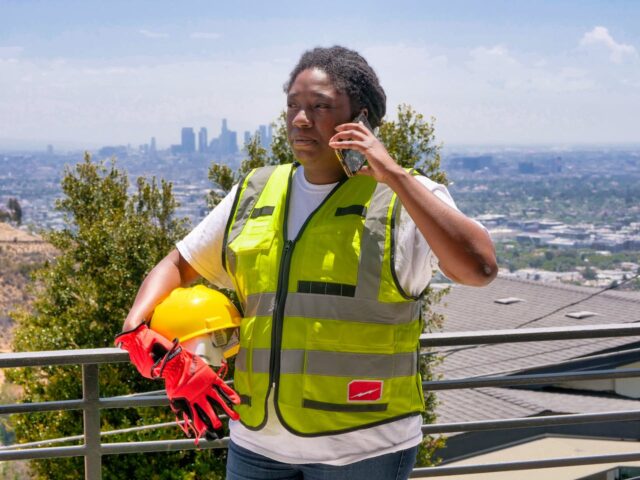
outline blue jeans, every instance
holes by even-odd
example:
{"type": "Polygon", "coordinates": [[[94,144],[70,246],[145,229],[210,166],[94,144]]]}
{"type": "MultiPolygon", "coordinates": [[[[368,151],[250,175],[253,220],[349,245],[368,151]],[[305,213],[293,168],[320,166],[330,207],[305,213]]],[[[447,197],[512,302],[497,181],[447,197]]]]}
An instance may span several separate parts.
{"type": "Polygon", "coordinates": [[[282,463],[254,453],[235,444],[230,441],[228,453],[226,476],[226,480],[392,480],[406,480],[412,470],[415,463],[418,447],[371,458],[343,466],[335,466],[323,464],[290,464],[282,463]]]}

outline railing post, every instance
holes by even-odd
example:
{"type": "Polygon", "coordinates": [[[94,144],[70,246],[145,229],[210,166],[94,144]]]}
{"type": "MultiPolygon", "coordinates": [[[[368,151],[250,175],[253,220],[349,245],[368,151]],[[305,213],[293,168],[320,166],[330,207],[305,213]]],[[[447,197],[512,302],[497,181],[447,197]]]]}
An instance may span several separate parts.
{"type": "Polygon", "coordinates": [[[83,412],[84,426],[84,444],[86,449],[85,460],[85,480],[101,480],[101,447],[100,428],[99,389],[99,368],[97,364],[83,364],[82,369],[83,391],[83,399],[85,403],[83,412]]]}

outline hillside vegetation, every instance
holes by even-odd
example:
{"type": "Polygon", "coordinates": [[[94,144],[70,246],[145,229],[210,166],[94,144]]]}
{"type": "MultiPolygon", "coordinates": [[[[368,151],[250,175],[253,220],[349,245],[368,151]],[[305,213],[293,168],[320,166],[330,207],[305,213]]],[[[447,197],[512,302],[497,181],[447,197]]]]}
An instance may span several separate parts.
{"type": "Polygon", "coordinates": [[[32,297],[27,288],[30,281],[30,274],[55,256],[56,252],[53,246],[45,242],[39,237],[5,223],[0,223],[0,351],[7,351],[10,347],[13,323],[10,317],[10,312],[17,307],[28,305],[32,297]]]}

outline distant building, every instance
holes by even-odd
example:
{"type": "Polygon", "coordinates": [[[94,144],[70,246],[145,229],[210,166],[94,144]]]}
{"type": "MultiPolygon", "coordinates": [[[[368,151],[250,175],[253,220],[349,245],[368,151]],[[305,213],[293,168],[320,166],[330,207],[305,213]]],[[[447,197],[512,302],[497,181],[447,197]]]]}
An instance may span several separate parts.
{"type": "Polygon", "coordinates": [[[54,154],[54,149],[52,145],[50,144],[48,145],[47,146],[47,155],[51,156],[52,155],[54,154]]]}
{"type": "Polygon", "coordinates": [[[228,147],[228,153],[230,154],[234,154],[238,152],[237,137],[237,132],[233,131],[229,131],[227,149],[228,147]]]}
{"type": "Polygon", "coordinates": [[[492,169],[494,165],[492,156],[488,155],[484,155],[480,156],[474,156],[456,157],[449,160],[450,167],[454,169],[460,169],[472,171],[475,171],[487,169],[492,169]]]}
{"type": "Polygon", "coordinates": [[[244,145],[250,143],[251,139],[251,134],[249,131],[245,131],[244,134],[244,145]]]}
{"type": "Polygon", "coordinates": [[[519,162],[518,165],[518,172],[522,174],[532,174],[536,173],[536,169],[533,163],[534,162],[519,162]]]}
{"type": "Polygon", "coordinates": [[[208,149],[208,133],[206,128],[205,127],[201,127],[198,134],[198,152],[203,153],[205,153],[208,149]]]}
{"type": "Polygon", "coordinates": [[[150,143],[149,146],[149,153],[151,154],[155,154],[157,151],[156,139],[155,137],[151,137],[150,143]]]}
{"type": "Polygon", "coordinates": [[[261,144],[263,148],[268,149],[270,146],[271,141],[269,131],[268,133],[267,126],[265,125],[261,125],[260,124],[258,133],[260,140],[260,144],[261,144]]]}
{"type": "Polygon", "coordinates": [[[232,155],[238,152],[237,137],[237,132],[229,130],[227,124],[227,119],[222,119],[222,125],[221,132],[218,138],[212,139],[209,147],[211,152],[220,155],[232,155]]]}
{"type": "Polygon", "coordinates": [[[195,152],[195,135],[194,131],[192,127],[183,127],[181,133],[181,147],[182,153],[191,153],[195,152]]]}
{"type": "Polygon", "coordinates": [[[522,174],[534,174],[557,173],[563,172],[562,171],[561,157],[555,157],[553,158],[536,160],[535,162],[529,161],[518,162],[518,172],[522,174]]]}
{"type": "Polygon", "coordinates": [[[101,148],[98,152],[99,156],[103,158],[107,157],[126,158],[128,155],[128,150],[127,146],[122,145],[120,146],[106,146],[101,148]]]}

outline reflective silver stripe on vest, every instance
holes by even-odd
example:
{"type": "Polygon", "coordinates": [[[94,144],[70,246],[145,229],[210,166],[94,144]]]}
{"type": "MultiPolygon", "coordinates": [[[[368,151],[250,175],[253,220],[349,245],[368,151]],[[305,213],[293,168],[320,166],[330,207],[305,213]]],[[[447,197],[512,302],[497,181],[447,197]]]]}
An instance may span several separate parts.
{"type": "MultiPolygon", "coordinates": [[[[398,325],[411,322],[419,318],[420,314],[420,302],[386,303],[375,302],[375,316],[363,316],[364,308],[361,299],[334,295],[326,295],[311,293],[288,292],[287,297],[287,302],[284,309],[285,316],[290,317],[317,318],[367,323],[379,323],[393,325],[398,325]]],[[[245,312],[245,317],[272,317],[275,301],[275,293],[270,293],[249,295],[245,312]]]]}
{"type": "Polygon", "coordinates": [[[388,355],[384,354],[369,354],[319,351],[307,351],[306,374],[315,375],[379,378],[389,378],[415,375],[417,366],[417,352],[404,353],[388,355]]]}
{"type": "Polygon", "coordinates": [[[380,324],[404,324],[415,320],[419,317],[420,307],[417,302],[389,303],[380,303],[369,299],[369,305],[363,305],[363,300],[356,298],[315,294],[307,294],[288,292],[285,308],[285,317],[300,317],[338,320],[380,324]],[[363,312],[375,310],[375,315],[367,315],[363,312]]]}
{"type": "MultiPolygon", "coordinates": [[[[364,300],[356,298],[330,295],[288,292],[285,308],[285,316],[350,321],[379,324],[404,324],[418,319],[420,314],[420,302],[384,303],[380,303],[369,300],[373,305],[368,306],[376,311],[376,316],[363,316],[363,312],[368,308],[363,305],[364,300]]],[[[275,302],[275,294],[271,293],[256,294],[248,296],[245,317],[262,316],[272,316],[275,302]]]]}
{"type": "Polygon", "coordinates": [[[388,209],[394,192],[383,183],[377,185],[369,205],[361,241],[361,249],[356,294],[357,298],[377,299],[382,275],[382,267],[384,256],[387,216],[388,209]]]}
{"type": "MultiPolygon", "coordinates": [[[[270,359],[270,349],[253,349],[252,370],[255,373],[269,373],[270,359]]],[[[235,368],[240,371],[247,372],[247,355],[248,351],[244,348],[240,348],[235,361],[235,368]]]]}
{"type": "MultiPolygon", "coordinates": [[[[393,354],[371,354],[321,351],[313,350],[306,352],[306,363],[305,359],[305,351],[301,349],[290,349],[281,351],[280,374],[299,374],[350,377],[379,378],[390,378],[412,376],[417,373],[417,352],[393,354]]],[[[253,349],[252,373],[269,373],[270,349],[253,349]]],[[[236,369],[246,372],[246,350],[240,349],[236,361],[236,369]]]]}
{"type": "MultiPolygon", "coordinates": [[[[271,166],[255,170],[251,176],[246,181],[246,186],[243,191],[239,202],[237,206],[235,218],[227,239],[227,245],[237,238],[250,216],[252,210],[267,182],[271,175],[277,167],[271,166]]],[[[242,186],[237,187],[242,189],[242,186]]]]}
{"type": "Polygon", "coordinates": [[[275,301],[276,293],[263,293],[261,294],[255,294],[247,296],[247,304],[245,310],[245,317],[263,316],[272,316],[275,306],[275,301]]]}

